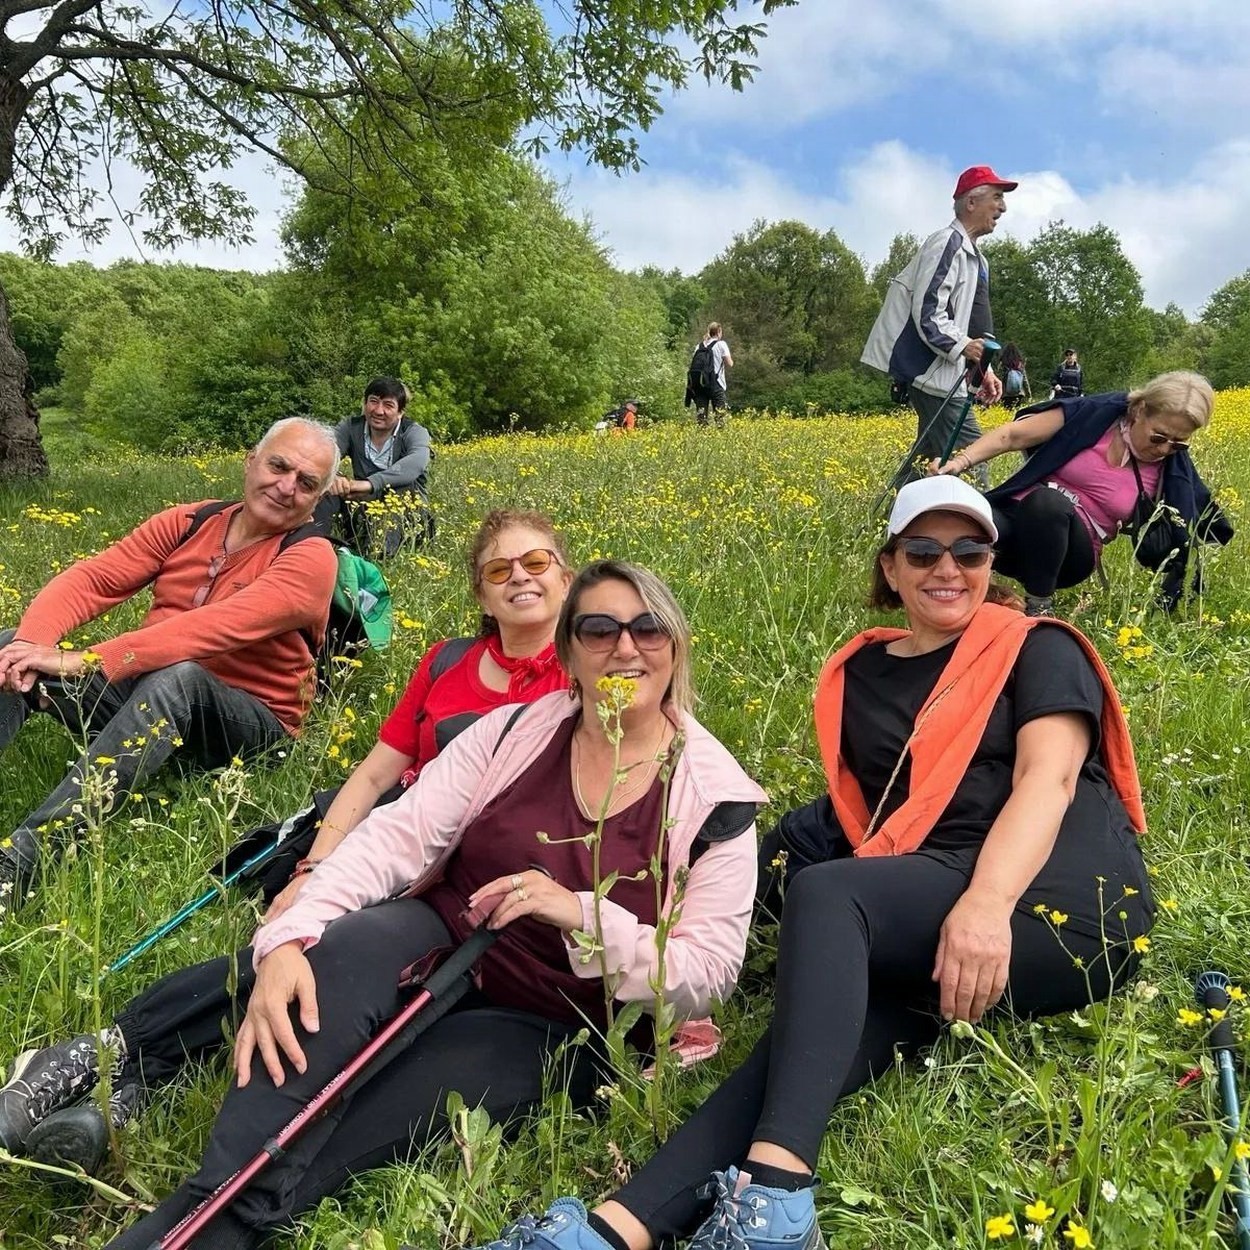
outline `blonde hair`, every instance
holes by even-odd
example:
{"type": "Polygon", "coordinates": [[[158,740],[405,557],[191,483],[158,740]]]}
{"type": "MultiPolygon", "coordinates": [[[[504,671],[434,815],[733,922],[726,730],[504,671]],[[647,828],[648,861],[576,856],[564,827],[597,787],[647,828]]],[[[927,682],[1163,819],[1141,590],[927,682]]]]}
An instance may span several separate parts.
{"type": "Polygon", "coordinates": [[[1200,374],[1190,371],[1173,371],[1159,375],[1140,388],[1128,394],[1129,410],[1140,406],[1147,415],[1176,415],[1189,421],[1195,430],[1205,427],[1209,423],[1214,404],[1214,394],[1210,382],[1200,374]]]}
{"type": "Polygon", "coordinates": [[[650,570],[624,561],[607,559],[593,562],[582,569],[575,578],[565,602],[556,628],[555,645],[558,657],[566,672],[572,673],[573,627],[580,599],[584,591],[608,580],[621,581],[631,586],[671,639],[673,648],[673,671],[666,696],[682,713],[690,713],[695,699],[690,663],[691,631],[687,619],[668,586],[650,570]]]}

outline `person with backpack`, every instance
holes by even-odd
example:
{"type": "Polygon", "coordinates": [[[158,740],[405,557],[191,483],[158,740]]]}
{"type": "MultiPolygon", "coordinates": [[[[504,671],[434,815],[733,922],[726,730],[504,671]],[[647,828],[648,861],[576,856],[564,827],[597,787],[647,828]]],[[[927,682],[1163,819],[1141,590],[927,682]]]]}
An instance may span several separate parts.
{"type": "Polygon", "coordinates": [[[1007,343],[1004,348],[999,362],[1002,373],[1002,405],[1013,411],[1031,395],[1025,360],[1015,343],[1007,343]]]}
{"type": "Polygon", "coordinates": [[[0,843],[0,918],[27,895],[41,862],[51,862],[84,822],[84,785],[89,773],[102,774],[110,795],[106,812],[174,756],[205,769],[226,765],[235,757],[252,758],[298,735],[315,693],[315,659],[326,625],[337,574],[336,552],[311,523],[314,508],[334,475],[338,450],[331,430],[301,417],[276,422],[245,458],[243,496],[190,531],[203,504],[177,505],[148,518],[126,537],[54,577],[33,599],[15,629],[0,632],[0,750],[11,742],[33,711],[50,715],[87,740],[87,747],[55,790],[0,843]],[[153,602],[139,626],[111,638],[93,621],[151,586],[153,602]],[[61,645],[85,634],[87,645],[61,645]]]}
{"type": "Polygon", "coordinates": [[[723,339],[721,323],[711,322],[706,334],[694,352],[689,366],[684,406],[695,404],[697,423],[706,426],[711,418],[719,425],[724,425],[724,413],[727,408],[727,385],[726,370],[734,365],[728,343],[723,339]]]}
{"type": "Polygon", "coordinates": [[[1065,351],[1063,360],[1052,375],[1051,383],[1052,387],[1050,398],[1077,398],[1083,395],[1083,370],[1079,363],[1076,349],[1068,347],[1065,351]]]}
{"type": "Polygon", "coordinates": [[[409,395],[405,384],[395,377],[376,377],[366,385],[361,413],[341,421],[334,429],[341,455],[351,459],[351,476],[339,473],[332,481],[325,506],[318,515],[327,526],[337,514],[348,544],[361,555],[391,559],[410,535],[423,542],[433,535],[433,523],[428,504],[428,475],[431,458],[431,439],[425,427],[403,415],[409,395]]]}
{"type": "MultiPolygon", "coordinates": [[[[274,921],[296,901],[312,873],[373,808],[396,800],[457,735],[485,714],[507,704],[528,703],[569,685],[554,648],[554,629],[572,577],[565,541],[545,513],[498,508],[485,517],[468,546],[468,566],[473,592],[483,612],[477,634],[438,641],[424,655],[371,750],[338,790],[318,797],[293,844],[298,861],[285,853],[266,877],[266,895],[272,899],[266,918],[274,921]]],[[[223,957],[188,967],[156,981],[126,1004],[102,1040],[87,1034],[23,1054],[0,1094],[0,1146],[48,1162],[70,1162],[92,1175],[107,1149],[108,1129],[98,1104],[87,1096],[98,1080],[100,1049],[127,1057],[116,1070],[110,1100],[112,1127],[119,1130],[133,1117],[149,1089],[179,1073],[187,1060],[221,1044],[221,1023],[231,1010],[230,959],[223,957]]]]}
{"type": "Polygon", "coordinates": [[[541,1105],[554,1066],[573,1107],[586,1108],[613,1071],[603,1043],[613,1002],[643,1012],[631,1034],[640,1046],[655,1045],[654,1011],[682,1021],[730,995],[743,962],[756,880],[755,816],[766,795],[691,714],[690,629],[671,591],[650,570],[604,559],[582,569],[571,586],[556,629],[556,649],[573,685],[523,708],[501,707],[465,729],[396,802],[372,812],[314,872],[293,906],[257,931],[252,948],[240,954],[239,1006],[247,1009],[234,1048],[235,1083],[225,1095],[196,1175],[108,1245],[114,1250],[151,1246],[272,1137],[405,1004],[404,971],[485,925],[498,936],[477,964],[476,987],[269,1165],[203,1233],[195,1244],[248,1250],[360,1172],[410,1155],[448,1127],[448,1090],[502,1123],[541,1105]],[[596,848],[587,845],[586,832],[601,830],[596,848]]]}

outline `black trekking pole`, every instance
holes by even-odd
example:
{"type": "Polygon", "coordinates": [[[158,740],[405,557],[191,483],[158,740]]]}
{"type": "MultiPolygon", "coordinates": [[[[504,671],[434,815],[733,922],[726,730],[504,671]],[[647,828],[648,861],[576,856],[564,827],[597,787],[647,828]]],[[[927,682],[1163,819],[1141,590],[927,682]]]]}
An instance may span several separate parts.
{"type": "MultiPolygon", "coordinates": [[[[1208,1035],[1208,1042],[1216,1063],[1217,1079],[1226,1135],[1232,1142],[1240,1132],[1241,1117],[1235,1073],[1234,1056],[1235,1041],[1229,1020],[1223,1014],[1214,1024],[1208,1035]]],[[[1227,1190],[1236,1213],[1236,1231],[1239,1250],[1250,1250],[1250,1177],[1245,1160],[1238,1157],[1234,1150],[1230,1180],[1227,1190]]],[[[1195,981],[1195,994],[1198,1002],[1208,1011],[1226,1012],[1230,1004],[1228,989],[1230,982],[1226,974],[1219,971],[1205,971],[1195,981]]]]}
{"type": "Polygon", "coordinates": [[[371,1079],[410,1045],[418,1035],[443,1016],[469,988],[471,970],[500,934],[483,926],[478,928],[434,971],[422,980],[420,992],[273,1137],[266,1142],[252,1160],[228,1179],[163,1237],[152,1243],[148,1250],[184,1250],[229,1205],[318,1118],[334,1106],[353,1083],[357,1087],[371,1079]]]}
{"type": "MultiPolygon", "coordinates": [[[[877,517],[884,502],[897,487],[919,450],[925,442],[960,386],[965,383],[969,369],[965,368],[958,375],[931,418],[921,429],[900,463],[872,504],[864,528],[870,527],[877,517]]],[[[983,357],[999,350],[1001,346],[992,339],[985,337],[983,357]]],[[[962,428],[971,400],[965,406],[956,425],[957,430],[962,428]]]]}

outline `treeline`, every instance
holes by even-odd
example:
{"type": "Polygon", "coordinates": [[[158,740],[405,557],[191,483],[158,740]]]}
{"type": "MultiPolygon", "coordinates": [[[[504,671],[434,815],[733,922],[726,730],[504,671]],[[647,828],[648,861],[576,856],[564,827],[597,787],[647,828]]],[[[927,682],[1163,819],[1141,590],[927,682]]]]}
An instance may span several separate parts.
{"type": "MultiPolygon", "coordinates": [[[[205,443],[244,446],[272,419],[298,411],[331,420],[355,409],[366,378],[378,373],[401,375],[414,390],[410,411],[442,441],[500,429],[584,426],[629,395],[655,420],[678,415],[690,350],[707,320],[721,320],[734,352],[731,398],[736,407],[854,412],[880,410],[887,390],[881,377],[857,365],[858,357],[888,283],[919,243],[902,235],[871,271],[836,236],[794,221],[756,224],[695,276],[649,268],[629,274],[614,269],[588,223],[571,217],[555,184],[497,142],[457,150],[413,140],[386,171],[346,190],[331,174],[304,192],[282,228],[287,267],[266,275],[139,263],[51,265],[0,254],[0,275],[41,404],[62,405],[101,435],[157,449],[205,443]]],[[[1139,276],[1108,227],[1079,232],[1057,222],[1028,243],[990,241],[994,308],[999,337],[1019,344],[1040,395],[1065,346],[1080,350],[1088,390],[1126,386],[1167,368],[1198,368],[1219,387],[1250,383],[1250,270],[1215,292],[1196,322],[1172,305],[1161,312],[1145,307],[1139,276]]]]}

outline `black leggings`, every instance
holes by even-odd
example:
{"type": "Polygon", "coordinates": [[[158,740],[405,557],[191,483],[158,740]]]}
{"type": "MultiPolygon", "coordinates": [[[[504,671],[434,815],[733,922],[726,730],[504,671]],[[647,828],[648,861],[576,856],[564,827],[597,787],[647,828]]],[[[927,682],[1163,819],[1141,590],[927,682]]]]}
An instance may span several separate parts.
{"type": "MultiPolygon", "coordinates": [[[[794,877],[786,895],[779,947],[773,1023],[750,1055],[614,1197],[645,1225],[656,1242],[688,1236],[709,1208],[698,1193],[711,1172],[742,1161],[756,1138],[785,1147],[814,1167],[834,1104],[892,1066],[896,1048],[906,1054],[936,1039],[940,1031],[935,988],[930,980],[941,923],[969,883],[965,872],[920,853],[891,858],[839,859],[805,868],[794,877]]],[[[1065,930],[1063,946],[1045,921],[1028,910],[1013,913],[1009,991],[1004,1004],[1020,1015],[1051,1014],[1082,1006],[1123,982],[1133,961],[1125,946],[1108,951],[1103,941],[1065,930]],[[1085,973],[1073,966],[1077,955],[1085,962],[1085,973]]]]}
{"type": "MultiPolygon", "coordinates": [[[[547,1077],[566,1088],[576,1105],[587,1105],[602,1077],[597,1056],[588,1046],[570,1046],[561,1052],[561,1065],[552,1071],[553,1058],[577,1028],[518,1011],[494,1008],[472,993],[381,1072],[311,1127],[243,1193],[229,1214],[194,1243],[205,1250],[243,1250],[341,1186],[352,1175],[404,1157],[444,1130],[446,1094],[457,1089],[469,1106],[482,1105],[494,1120],[507,1122],[541,1102],[547,1077]]],[[[258,1055],[247,1088],[231,1087],[216,1120],[199,1171],[159,1208],[109,1244],[115,1250],[147,1248],[257,1152],[268,1138],[288,1122],[404,1003],[397,983],[402,969],[422,955],[450,943],[448,932],[432,907],[418,899],[402,899],[346,915],[328,926],[321,941],[307,952],[315,973],[321,1029],[309,1036],[295,1023],[309,1065],[302,1076],[288,1068],[284,1085],[275,1088],[258,1055]]],[[[204,1051],[209,1033],[208,1012],[198,1021],[190,1011],[184,1036],[186,1051],[204,1051]]],[[[249,951],[240,956],[239,1007],[252,987],[249,951]]],[[[174,1035],[166,1037],[165,1062],[179,1053],[174,1035]]],[[[149,1079],[157,1070],[141,1053],[137,1058],[149,1079]]],[[[215,1022],[217,1041],[223,1036],[220,1011],[215,1022]]]]}
{"type": "Polygon", "coordinates": [[[1020,581],[1028,594],[1041,597],[1052,595],[1056,589],[1077,585],[1091,575],[1095,566],[1094,548],[1088,531],[1076,512],[1074,503],[1060,491],[1042,486],[1021,500],[1006,500],[993,505],[994,520],[999,532],[995,570],[1020,581]]]}

